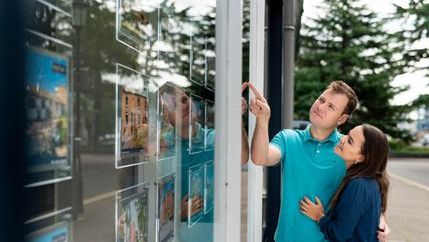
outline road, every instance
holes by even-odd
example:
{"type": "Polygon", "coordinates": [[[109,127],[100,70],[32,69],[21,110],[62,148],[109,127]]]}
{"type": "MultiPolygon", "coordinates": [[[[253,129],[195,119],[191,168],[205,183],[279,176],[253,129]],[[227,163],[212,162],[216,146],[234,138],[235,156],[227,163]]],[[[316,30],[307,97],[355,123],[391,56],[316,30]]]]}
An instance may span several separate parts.
{"type": "MultiPolygon", "coordinates": [[[[391,189],[389,193],[388,208],[387,214],[388,224],[391,229],[390,242],[414,242],[429,241],[429,159],[407,159],[391,159],[388,164],[388,171],[391,177],[391,189]]],[[[83,161],[90,160],[93,162],[83,162],[84,170],[83,175],[84,181],[85,216],[74,224],[74,241],[100,241],[104,239],[113,240],[114,236],[114,218],[115,208],[114,210],[115,199],[114,192],[119,189],[120,177],[114,172],[113,161],[106,157],[102,157],[98,160],[93,157],[84,157],[83,161]],[[97,234],[92,230],[97,227],[97,234]]],[[[247,172],[243,172],[242,177],[243,190],[247,192],[247,172]]],[[[242,201],[243,211],[242,215],[246,215],[247,195],[243,193],[242,201]]],[[[246,241],[246,226],[241,226],[242,241],[246,241]]],[[[243,221],[246,221],[246,216],[242,216],[243,221]]]]}
{"type": "Polygon", "coordinates": [[[390,241],[395,242],[406,242],[429,241],[429,159],[396,158],[389,161],[388,166],[388,171],[391,177],[391,188],[389,195],[387,217],[389,226],[391,229],[390,241]]]}

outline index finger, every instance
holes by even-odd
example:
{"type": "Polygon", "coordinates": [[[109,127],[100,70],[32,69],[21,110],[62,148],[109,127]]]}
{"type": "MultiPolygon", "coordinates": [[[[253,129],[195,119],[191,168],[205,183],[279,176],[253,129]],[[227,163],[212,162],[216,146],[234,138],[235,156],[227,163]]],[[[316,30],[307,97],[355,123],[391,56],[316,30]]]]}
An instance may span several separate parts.
{"type": "Polygon", "coordinates": [[[249,83],[248,82],[244,82],[243,84],[242,82],[241,91],[242,93],[247,87],[249,83]]]}
{"type": "Polygon", "coordinates": [[[258,99],[265,100],[265,99],[261,94],[252,83],[248,82],[250,83],[248,83],[249,87],[252,91],[256,97],[258,99]]]}

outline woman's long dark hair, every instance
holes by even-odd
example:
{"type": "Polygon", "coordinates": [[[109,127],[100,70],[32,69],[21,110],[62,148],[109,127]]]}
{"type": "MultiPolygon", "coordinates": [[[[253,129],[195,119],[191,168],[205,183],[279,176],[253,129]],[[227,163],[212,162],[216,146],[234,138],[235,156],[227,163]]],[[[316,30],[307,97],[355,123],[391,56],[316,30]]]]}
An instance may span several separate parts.
{"type": "Polygon", "coordinates": [[[376,179],[379,186],[381,197],[381,210],[383,214],[386,210],[387,202],[387,197],[389,186],[389,180],[386,171],[386,167],[388,159],[389,149],[388,141],[386,135],[379,129],[371,125],[363,124],[363,133],[365,140],[360,152],[365,156],[364,161],[353,165],[349,167],[344,178],[332,200],[330,205],[331,209],[335,207],[345,187],[353,178],[362,177],[372,177],[376,179]]]}

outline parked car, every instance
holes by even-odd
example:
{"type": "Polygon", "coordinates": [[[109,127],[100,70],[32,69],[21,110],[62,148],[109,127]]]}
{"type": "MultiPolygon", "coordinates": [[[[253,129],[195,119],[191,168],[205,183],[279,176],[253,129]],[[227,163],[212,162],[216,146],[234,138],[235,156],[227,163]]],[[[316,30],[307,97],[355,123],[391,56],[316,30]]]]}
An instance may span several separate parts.
{"type": "Polygon", "coordinates": [[[309,121],[305,120],[293,120],[292,125],[294,130],[295,129],[304,130],[310,123],[309,121]]]}
{"type": "Polygon", "coordinates": [[[421,141],[423,145],[424,146],[428,146],[429,144],[429,134],[425,134],[421,139],[421,141]]]}

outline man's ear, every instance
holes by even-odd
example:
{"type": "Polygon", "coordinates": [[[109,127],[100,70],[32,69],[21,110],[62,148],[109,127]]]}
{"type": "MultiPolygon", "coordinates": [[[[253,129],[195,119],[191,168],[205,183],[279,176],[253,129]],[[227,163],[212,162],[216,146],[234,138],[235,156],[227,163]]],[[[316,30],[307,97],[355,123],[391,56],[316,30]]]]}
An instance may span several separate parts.
{"type": "Polygon", "coordinates": [[[350,115],[343,113],[345,114],[342,114],[340,118],[339,118],[337,122],[337,126],[339,126],[346,122],[348,120],[349,116],[350,115]]]}

